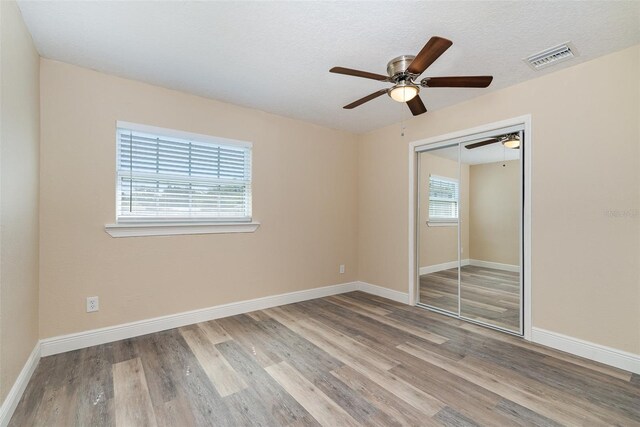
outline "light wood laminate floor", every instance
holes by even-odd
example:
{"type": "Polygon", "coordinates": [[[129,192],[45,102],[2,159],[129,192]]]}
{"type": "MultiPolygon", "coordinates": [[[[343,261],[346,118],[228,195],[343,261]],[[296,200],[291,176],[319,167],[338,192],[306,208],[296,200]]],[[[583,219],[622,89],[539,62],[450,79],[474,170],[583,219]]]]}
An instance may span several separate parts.
{"type": "Polygon", "coordinates": [[[14,426],[239,426],[250,425],[275,426],[332,426],[453,425],[457,426],[562,425],[640,425],[640,377],[622,371],[525,342],[518,338],[454,319],[359,292],[354,292],[222,319],[43,358],[37,368],[9,425],[14,426]]]}
{"type": "MultiPolygon", "coordinates": [[[[477,266],[462,266],[461,271],[461,278],[460,289],[461,293],[460,310],[462,316],[477,321],[485,323],[515,332],[519,332],[521,319],[519,307],[520,301],[520,286],[519,273],[477,266]]],[[[458,269],[454,268],[420,276],[420,302],[431,306],[458,314],[458,269]]]]}

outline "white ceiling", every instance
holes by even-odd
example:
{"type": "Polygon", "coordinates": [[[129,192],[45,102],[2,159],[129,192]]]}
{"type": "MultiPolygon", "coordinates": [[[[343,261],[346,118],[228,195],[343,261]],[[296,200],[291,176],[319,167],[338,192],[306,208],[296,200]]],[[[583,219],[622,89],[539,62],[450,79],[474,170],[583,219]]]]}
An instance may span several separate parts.
{"type": "Polygon", "coordinates": [[[133,1],[22,1],[18,3],[41,56],[118,75],[344,130],[364,132],[412,117],[407,107],[383,96],[353,110],[342,110],[342,106],[383,87],[385,83],[328,73],[332,66],[343,66],[384,74],[387,61],[401,54],[416,54],[432,35],[450,38],[455,44],[425,72],[423,76],[494,74],[494,83],[487,89],[425,89],[421,94],[429,111],[440,108],[636,44],[640,42],[640,2],[577,2],[569,1],[461,2],[202,2],[180,1],[151,2],[133,1]],[[572,41],[581,57],[535,73],[520,59],[565,41],[572,41]]]}

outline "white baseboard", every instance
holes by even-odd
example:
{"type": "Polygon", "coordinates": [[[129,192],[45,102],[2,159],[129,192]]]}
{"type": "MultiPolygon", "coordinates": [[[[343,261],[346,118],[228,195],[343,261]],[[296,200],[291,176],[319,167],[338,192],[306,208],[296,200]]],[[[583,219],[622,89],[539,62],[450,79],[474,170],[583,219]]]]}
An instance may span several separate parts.
{"type": "MultiPolygon", "coordinates": [[[[461,261],[461,266],[465,266],[469,265],[495,269],[514,272],[520,272],[520,266],[486,261],[473,259],[465,259],[461,261]]],[[[419,268],[419,274],[423,275],[455,268],[459,265],[457,261],[453,261],[451,262],[443,263],[419,268]]]]}
{"type": "Polygon", "coordinates": [[[41,351],[40,342],[37,342],[15,382],[4,401],[0,407],[0,427],[6,427],[8,424],[22,396],[31,377],[37,366],[41,356],[40,351],[41,351]]]}
{"type": "MultiPolygon", "coordinates": [[[[364,282],[351,282],[342,284],[328,286],[238,302],[135,322],[73,334],[44,339],[37,343],[5,400],[0,407],[0,427],[7,426],[41,357],[120,340],[205,321],[307,300],[359,290],[404,304],[409,304],[409,294],[364,282]]],[[[538,328],[533,328],[532,341],[546,346],[635,373],[640,375],[640,355],[619,350],[538,328]]]]}
{"type": "Polygon", "coordinates": [[[480,260],[470,259],[469,261],[469,265],[474,266],[489,268],[513,272],[520,272],[520,266],[516,265],[506,264],[480,260]]]}
{"type": "Polygon", "coordinates": [[[408,304],[409,299],[408,294],[363,282],[352,282],[328,286],[221,305],[203,309],[180,313],[77,333],[49,338],[41,340],[41,353],[43,357],[88,347],[130,338],[215,319],[283,305],[359,290],[402,303],[408,304]]]}
{"type": "Polygon", "coordinates": [[[206,321],[302,301],[358,290],[360,282],[351,282],[342,284],[328,286],[226,304],[144,320],[66,335],[49,338],[41,340],[41,353],[43,357],[56,354],[143,335],[206,321]]]}
{"type": "Polygon", "coordinates": [[[375,285],[364,282],[357,282],[357,289],[361,291],[395,301],[401,303],[405,304],[409,304],[409,297],[408,293],[398,291],[375,285]]]}
{"type": "Polygon", "coordinates": [[[211,320],[308,300],[358,290],[358,282],[351,282],[342,284],[328,286],[231,303],[139,321],[77,333],[40,340],[42,357],[130,338],[211,320]]]}
{"type": "MultiPolygon", "coordinates": [[[[422,267],[419,268],[419,274],[422,275],[429,274],[445,270],[456,268],[458,267],[458,260],[449,262],[422,267]]],[[[463,259],[461,262],[461,266],[471,265],[469,259],[463,259]]]]}
{"type": "Polygon", "coordinates": [[[565,335],[534,327],[532,330],[532,341],[556,349],[628,371],[638,374],[640,374],[640,355],[627,352],[565,335]]]}

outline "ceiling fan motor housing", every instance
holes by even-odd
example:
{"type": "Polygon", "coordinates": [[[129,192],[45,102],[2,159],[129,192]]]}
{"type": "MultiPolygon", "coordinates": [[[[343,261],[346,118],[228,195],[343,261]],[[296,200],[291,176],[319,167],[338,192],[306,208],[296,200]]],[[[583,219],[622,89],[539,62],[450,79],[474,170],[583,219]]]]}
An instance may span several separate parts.
{"type": "Polygon", "coordinates": [[[396,80],[396,78],[406,74],[406,71],[416,56],[411,55],[403,55],[398,57],[397,57],[388,62],[387,67],[387,72],[389,76],[392,80],[396,80]]]}

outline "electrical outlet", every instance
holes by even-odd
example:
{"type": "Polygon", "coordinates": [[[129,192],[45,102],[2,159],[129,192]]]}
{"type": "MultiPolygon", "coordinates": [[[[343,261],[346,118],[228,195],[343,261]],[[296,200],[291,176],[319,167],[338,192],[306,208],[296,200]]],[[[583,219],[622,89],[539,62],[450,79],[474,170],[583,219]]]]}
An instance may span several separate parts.
{"type": "Polygon", "coordinates": [[[88,313],[91,312],[97,312],[99,309],[99,298],[96,296],[92,297],[87,297],[86,302],[86,310],[88,313]]]}
{"type": "Polygon", "coordinates": [[[343,264],[342,263],[339,267],[339,272],[340,274],[344,274],[345,272],[345,265],[343,264]]]}

